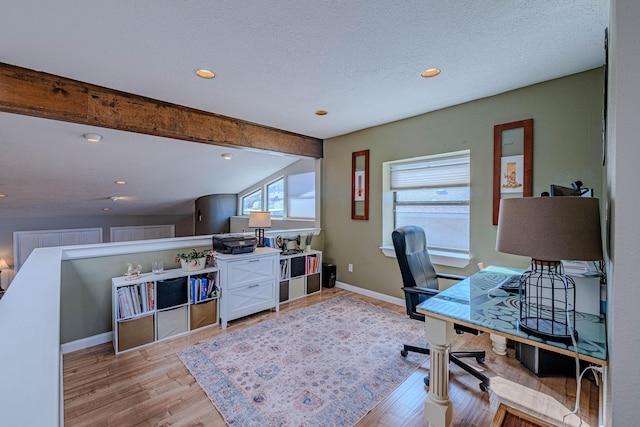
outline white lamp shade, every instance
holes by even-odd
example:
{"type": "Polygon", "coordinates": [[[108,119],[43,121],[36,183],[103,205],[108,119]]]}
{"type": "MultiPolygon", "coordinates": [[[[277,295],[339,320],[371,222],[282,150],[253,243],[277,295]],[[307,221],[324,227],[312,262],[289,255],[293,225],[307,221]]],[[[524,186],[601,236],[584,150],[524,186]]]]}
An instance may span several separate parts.
{"type": "Polygon", "coordinates": [[[0,258],[0,271],[8,269],[10,269],[9,265],[8,265],[4,259],[0,258]]]}
{"type": "Polygon", "coordinates": [[[271,219],[270,212],[266,211],[252,211],[250,213],[248,226],[252,228],[271,228],[271,219]]]}

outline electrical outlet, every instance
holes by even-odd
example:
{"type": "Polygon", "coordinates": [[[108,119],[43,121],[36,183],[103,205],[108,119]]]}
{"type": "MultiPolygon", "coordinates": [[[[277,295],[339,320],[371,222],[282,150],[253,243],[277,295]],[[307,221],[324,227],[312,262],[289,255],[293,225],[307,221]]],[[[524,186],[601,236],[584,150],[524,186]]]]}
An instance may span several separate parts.
{"type": "Polygon", "coordinates": [[[353,272],[353,264],[349,263],[351,264],[348,264],[348,270],[349,272],[353,272]]]}

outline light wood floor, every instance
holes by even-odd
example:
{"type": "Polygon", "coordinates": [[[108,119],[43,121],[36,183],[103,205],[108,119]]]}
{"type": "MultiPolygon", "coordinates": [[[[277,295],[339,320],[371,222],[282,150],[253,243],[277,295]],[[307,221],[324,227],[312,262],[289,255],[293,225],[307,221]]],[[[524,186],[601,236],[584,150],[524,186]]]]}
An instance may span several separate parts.
{"type": "MultiPolygon", "coordinates": [[[[278,313],[267,311],[232,322],[225,331],[215,326],[116,356],[110,343],[64,355],[63,361],[64,389],[64,414],[66,426],[225,426],[223,419],[176,355],[177,351],[279,315],[278,313]]],[[[571,378],[539,378],[529,372],[515,359],[513,350],[509,348],[507,356],[498,356],[492,352],[488,334],[477,336],[465,334],[455,336],[452,350],[485,349],[487,353],[485,368],[489,377],[498,375],[551,396],[569,408],[575,405],[575,380],[571,378]]],[[[421,367],[358,423],[358,427],[373,426],[405,427],[426,425],[423,416],[423,404],[427,394],[422,381],[427,369],[421,367]]],[[[479,391],[478,380],[451,364],[450,397],[454,406],[454,426],[489,426],[494,415],[489,406],[488,393],[479,391]]],[[[403,313],[405,308],[332,287],[318,294],[281,305],[281,314],[340,295],[346,295],[403,313]]],[[[591,381],[583,380],[581,398],[583,415],[591,426],[597,425],[598,389],[591,381]]]]}

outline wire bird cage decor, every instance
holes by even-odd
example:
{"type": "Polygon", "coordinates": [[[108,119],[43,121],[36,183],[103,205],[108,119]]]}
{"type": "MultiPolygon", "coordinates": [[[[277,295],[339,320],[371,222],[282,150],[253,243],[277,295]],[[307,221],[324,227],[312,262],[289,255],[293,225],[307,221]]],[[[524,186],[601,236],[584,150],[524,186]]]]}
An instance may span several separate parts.
{"type": "Polygon", "coordinates": [[[562,263],[558,261],[548,261],[532,260],[531,267],[523,276],[523,284],[519,290],[520,311],[519,328],[541,338],[548,338],[569,343],[573,337],[577,340],[577,331],[575,331],[575,281],[569,276],[565,275],[562,263]]]}

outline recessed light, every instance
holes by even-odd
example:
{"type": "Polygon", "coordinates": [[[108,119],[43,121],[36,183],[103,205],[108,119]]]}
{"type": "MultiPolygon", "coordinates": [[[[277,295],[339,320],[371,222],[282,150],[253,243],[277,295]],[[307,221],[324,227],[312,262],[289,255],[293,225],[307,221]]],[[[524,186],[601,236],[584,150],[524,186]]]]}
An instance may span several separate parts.
{"type": "Polygon", "coordinates": [[[127,181],[121,180],[119,180],[114,182],[116,183],[114,184],[123,185],[127,184],[127,181]]]}
{"type": "Polygon", "coordinates": [[[437,68],[431,68],[422,72],[421,75],[423,78],[427,78],[434,77],[440,74],[441,73],[441,69],[437,68]]]}
{"type": "Polygon", "coordinates": [[[0,198],[8,197],[7,196],[7,194],[0,194],[0,198]]]}
{"type": "Polygon", "coordinates": [[[317,110],[315,113],[316,115],[323,116],[328,114],[329,113],[325,110],[317,110]]]}
{"type": "Polygon", "coordinates": [[[230,160],[232,159],[232,155],[227,153],[223,154],[222,153],[221,157],[226,160],[230,160]]]}
{"type": "Polygon", "coordinates": [[[87,141],[92,142],[98,142],[103,138],[101,135],[94,133],[86,133],[82,135],[87,141]]]}
{"type": "Polygon", "coordinates": [[[195,74],[200,77],[204,79],[212,79],[215,77],[215,73],[212,71],[208,69],[197,69],[196,71],[195,69],[195,74]]]}
{"type": "Polygon", "coordinates": [[[113,210],[111,208],[107,207],[101,209],[104,211],[108,211],[113,210]]]}

